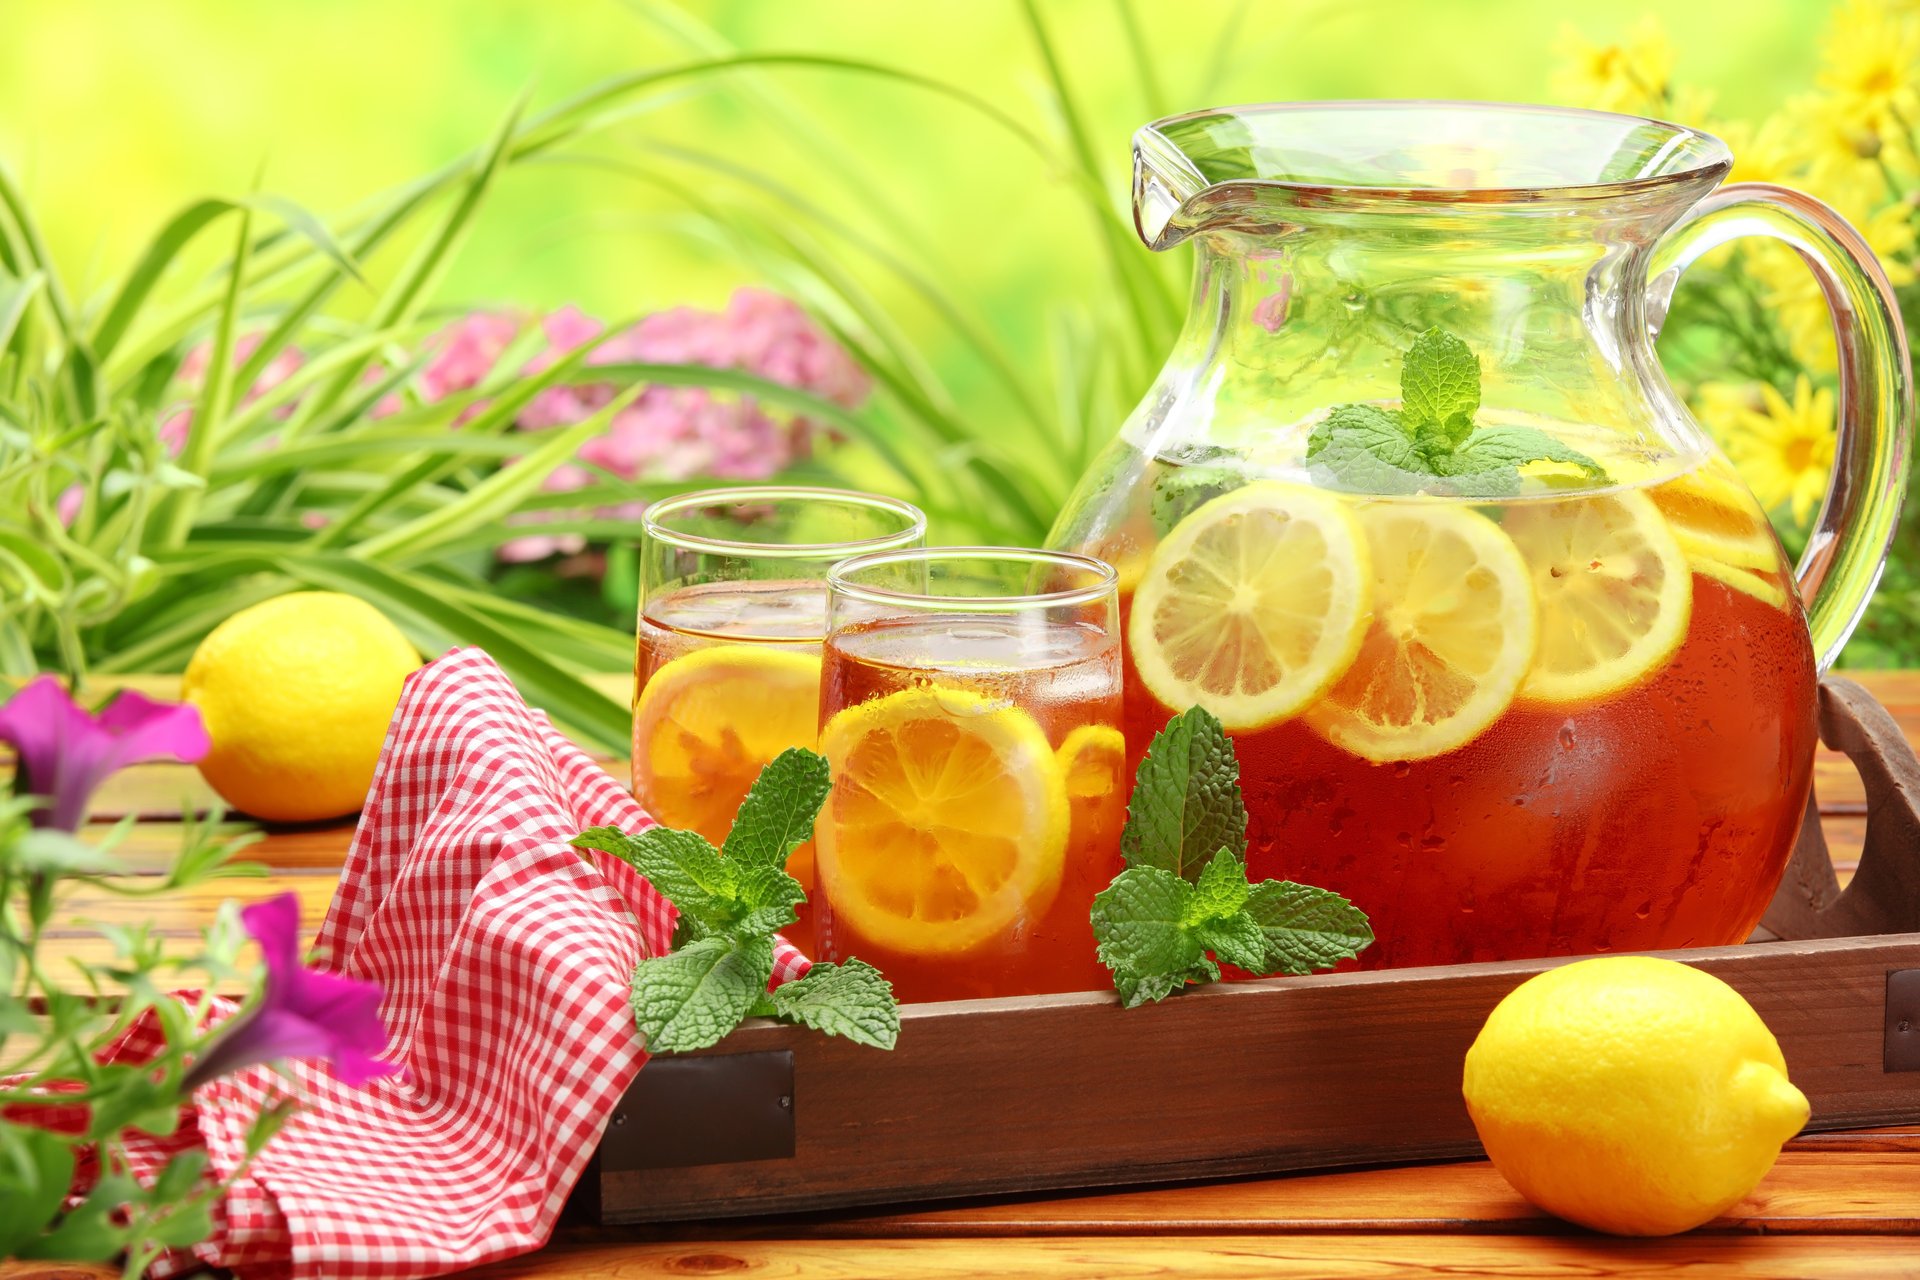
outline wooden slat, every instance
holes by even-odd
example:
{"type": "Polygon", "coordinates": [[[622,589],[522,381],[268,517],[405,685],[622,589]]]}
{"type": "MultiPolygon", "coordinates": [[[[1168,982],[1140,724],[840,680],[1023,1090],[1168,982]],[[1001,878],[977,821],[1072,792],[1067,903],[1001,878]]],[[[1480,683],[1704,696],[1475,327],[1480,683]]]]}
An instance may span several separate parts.
{"type": "Polygon", "coordinates": [[[1312,1234],[1120,1238],[1085,1236],[1022,1239],[833,1241],[803,1240],[556,1245],[536,1254],[470,1272],[483,1280],[562,1275],[580,1280],[632,1280],[637,1277],[748,1274],[814,1280],[866,1277],[931,1280],[981,1276],[1108,1280],[1184,1275],[1267,1280],[1278,1277],[1451,1277],[1491,1275],[1513,1278],[1737,1276],[1765,1277],[1806,1276],[1826,1280],[1911,1275],[1920,1257],[1912,1240],[1879,1236],[1782,1237],[1693,1235],[1659,1240],[1618,1240],[1582,1235],[1528,1237],[1422,1234],[1312,1234]]]}

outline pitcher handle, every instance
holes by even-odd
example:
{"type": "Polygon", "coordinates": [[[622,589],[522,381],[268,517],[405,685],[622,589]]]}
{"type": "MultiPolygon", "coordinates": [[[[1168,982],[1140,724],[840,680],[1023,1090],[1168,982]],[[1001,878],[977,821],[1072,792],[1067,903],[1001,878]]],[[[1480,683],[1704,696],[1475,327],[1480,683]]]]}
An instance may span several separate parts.
{"type": "Polygon", "coordinates": [[[1892,287],[1869,247],[1855,229],[1829,206],[1803,193],[1766,183],[1740,183],[1722,187],[1702,200],[1654,249],[1649,322],[1657,332],[1680,274],[1703,255],[1741,236],[1756,235],[1780,241],[1798,252],[1820,285],[1833,317],[1839,366],[1836,450],[1833,477],[1796,572],[1819,667],[1823,672],[1831,665],[1855,627],[1880,576],[1902,506],[1914,406],[1907,341],[1892,287]]]}

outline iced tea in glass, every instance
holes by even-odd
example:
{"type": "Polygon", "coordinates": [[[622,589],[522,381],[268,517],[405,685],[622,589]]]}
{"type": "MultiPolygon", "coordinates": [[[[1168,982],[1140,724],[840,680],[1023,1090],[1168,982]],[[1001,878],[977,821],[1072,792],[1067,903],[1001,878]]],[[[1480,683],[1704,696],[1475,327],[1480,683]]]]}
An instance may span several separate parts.
{"type": "Polygon", "coordinates": [[[1088,920],[1092,899],[1120,871],[1119,839],[1125,811],[1122,681],[1114,573],[1101,561],[1072,554],[993,548],[944,548],[864,556],[836,567],[830,577],[829,624],[820,689],[820,749],[829,761],[834,785],[816,826],[819,946],[827,959],[857,957],[879,966],[905,1002],[1093,989],[1108,985],[1088,920]]]}
{"type": "MultiPolygon", "coordinates": [[[[757,486],[691,493],[654,503],[644,515],[633,728],[632,780],[635,797],[659,822],[722,842],[747,791],[763,766],[787,747],[815,747],[822,643],[826,630],[826,572],[834,562],[862,552],[917,547],[924,539],[925,517],[911,504],[871,494],[820,488],[757,486]]],[[[811,955],[813,941],[811,905],[803,903],[786,937],[811,955]]],[[[812,847],[804,844],[790,860],[789,870],[813,896],[812,847]]]]}

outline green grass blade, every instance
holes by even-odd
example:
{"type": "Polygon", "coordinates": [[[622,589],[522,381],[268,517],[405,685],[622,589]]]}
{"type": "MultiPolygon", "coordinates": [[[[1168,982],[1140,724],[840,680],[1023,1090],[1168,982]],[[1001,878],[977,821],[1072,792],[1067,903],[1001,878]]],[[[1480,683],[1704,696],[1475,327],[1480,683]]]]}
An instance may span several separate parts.
{"type": "Polygon", "coordinates": [[[305,556],[287,555],[280,561],[288,574],[310,586],[356,595],[386,613],[430,659],[455,646],[478,645],[499,663],[529,702],[594,746],[620,756],[630,750],[630,710],[547,658],[539,629],[531,623],[503,626],[465,603],[452,600],[442,584],[373,562],[344,555],[305,556]]]}
{"type": "Polygon", "coordinates": [[[550,430],[525,438],[540,443],[513,465],[503,468],[467,492],[460,500],[354,544],[350,553],[360,559],[416,558],[448,539],[502,520],[526,494],[536,491],[554,469],[572,460],[581,445],[604,431],[611,418],[635,399],[644,388],[635,385],[590,417],[568,427],[550,430]]]}
{"type": "Polygon", "coordinates": [[[20,279],[8,275],[0,283],[0,352],[11,348],[22,320],[33,300],[45,285],[46,275],[36,269],[20,279]]]}
{"type": "Polygon", "coordinates": [[[44,276],[43,291],[65,345],[62,362],[74,396],[77,414],[82,420],[92,420],[105,398],[98,365],[76,321],[75,314],[26,200],[7,166],[0,163],[0,199],[19,238],[23,261],[9,266],[16,276],[25,275],[28,267],[44,276]]]}

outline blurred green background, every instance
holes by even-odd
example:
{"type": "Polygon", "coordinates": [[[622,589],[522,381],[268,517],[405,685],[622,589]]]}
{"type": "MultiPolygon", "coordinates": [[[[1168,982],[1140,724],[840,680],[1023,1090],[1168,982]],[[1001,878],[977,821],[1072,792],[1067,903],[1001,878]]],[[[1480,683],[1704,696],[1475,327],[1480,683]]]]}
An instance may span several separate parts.
{"type": "MultiPolygon", "coordinates": [[[[537,107],[620,71],[686,58],[690,41],[871,58],[965,86],[1052,134],[1041,66],[1013,0],[802,0],[691,0],[676,6],[607,0],[168,0],[62,0],[9,7],[0,53],[0,152],[17,170],[78,293],[120,271],[163,215],[200,193],[242,193],[256,182],[330,216],[478,146],[523,90],[537,107]]],[[[1720,112],[1760,116],[1812,75],[1815,37],[1829,10],[1825,3],[1543,4],[1530,0],[1300,0],[1296,3],[1199,0],[1137,8],[1162,83],[1142,85],[1111,0],[1044,0],[1069,81],[1096,128],[1090,141],[1117,204],[1124,198],[1129,130],[1155,112],[1233,101],[1352,96],[1546,98],[1553,45],[1567,24],[1596,40],[1616,39],[1645,12],[1661,16],[1678,51],[1677,77],[1714,91],[1720,112]]],[[[765,108],[713,81],[667,94],[618,134],[623,145],[649,141],[744,156],[860,227],[860,203],[814,172],[817,156],[788,144],[794,119],[860,145],[855,165],[923,231],[928,266],[965,277],[1014,349],[1039,334],[1038,284],[1056,293],[1103,270],[1087,241],[1085,216],[1060,181],[967,110],[896,85],[812,69],[758,72],[779,98],[765,108]]],[[[440,296],[447,302],[575,303],[609,318],[677,302],[712,304],[752,274],[738,258],[677,230],[678,201],[633,179],[552,167],[511,173],[440,296]]]]}

